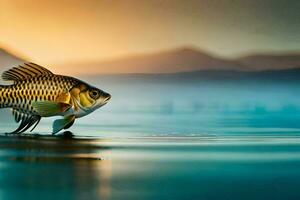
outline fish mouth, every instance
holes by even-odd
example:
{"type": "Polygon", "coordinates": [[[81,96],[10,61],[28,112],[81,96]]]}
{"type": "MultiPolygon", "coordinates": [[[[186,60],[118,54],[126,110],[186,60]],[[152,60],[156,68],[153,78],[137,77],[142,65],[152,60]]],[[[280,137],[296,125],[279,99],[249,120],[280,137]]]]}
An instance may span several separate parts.
{"type": "MultiPolygon", "coordinates": [[[[103,99],[100,104],[99,107],[101,107],[107,104],[110,99],[111,99],[111,95],[110,94],[106,94],[108,95],[104,98],[103,99]]],[[[96,103],[96,102],[95,101],[95,103],[96,103]]]]}
{"type": "Polygon", "coordinates": [[[99,108],[103,106],[108,103],[108,102],[111,98],[111,95],[109,94],[107,94],[105,98],[103,98],[105,99],[101,101],[103,102],[99,104],[98,102],[97,104],[97,101],[94,102],[90,108],[87,108],[81,105],[79,101],[75,98],[74,97],[74,101],[78,108],[79,108],[83,111],[88,113],[91,112],[91,108],[99,108]]]}
{"type": "Polygon", "coordinates": [[[107,94],[107,96],[104,100],[105,105],[111,98],[111,95],[109,94],[107,94]]]}

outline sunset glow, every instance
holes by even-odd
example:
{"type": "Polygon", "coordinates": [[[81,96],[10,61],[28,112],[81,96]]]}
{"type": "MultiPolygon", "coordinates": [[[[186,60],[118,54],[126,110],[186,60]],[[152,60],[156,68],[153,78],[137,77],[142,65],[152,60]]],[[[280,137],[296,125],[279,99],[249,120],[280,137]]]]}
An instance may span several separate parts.
{"type": "Polygon", "coordinates": [[[110,1],[106,0],[100,1],[96,0],[82,1],[68,1],[0,0],[0,44],[4,47],[19,52],[35,62],[48,65],[68,62],[109,60],[114,58],[148,52],[154,52],[175,47],[192,46],[223,56],[233,57],[255,51],[286,51],[299,50],[299,46],[294,42],[299,33],[296,24],[299,13],[290,6],[286,11],[279,1],[271,1],[267,3],[260,3],[260,1],[244,1],[233,4],[228,1],[188,1],[110,1]],[[268,7],[268,13],[263,9],[268,7]]]}

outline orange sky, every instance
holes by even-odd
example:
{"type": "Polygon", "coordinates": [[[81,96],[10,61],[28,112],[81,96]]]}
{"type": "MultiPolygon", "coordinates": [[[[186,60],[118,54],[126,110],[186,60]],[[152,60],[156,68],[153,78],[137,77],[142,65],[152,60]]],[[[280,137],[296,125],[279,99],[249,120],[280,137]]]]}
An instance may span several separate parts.
{"type": "Polygon", "coordinates": [[[230,57],[256,51],[286,51],[299,50],[299,43],[295,42],[300,34],[297,22],[300,16],[297,7],[299,1],[262,0],[191,0],[187,1],[175,0],[122,0],[118,1],[106,0],[0,0],[0,45],[15,50],[37,63],[46,64],[94,60],[104,60],[112,58],[146,52],[154,52],[159,50],[190,45],[204,49],[219,55],[230,57]]]}

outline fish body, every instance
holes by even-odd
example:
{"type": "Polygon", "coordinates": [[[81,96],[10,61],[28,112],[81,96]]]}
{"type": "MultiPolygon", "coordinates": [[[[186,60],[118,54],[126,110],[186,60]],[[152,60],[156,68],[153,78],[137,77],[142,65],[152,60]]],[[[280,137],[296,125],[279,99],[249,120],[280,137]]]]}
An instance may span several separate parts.
{"type": "Polygon", "coordinates": [[[71,77],[54,74],[45,68],[33,63],[27,63],[13,68],[3,73],[2,78],[8,81],[14,81],[13,85],[0,86],[0,108],[11,108],[16,122],[21,122],[19,128],[12,133],[20,133],[25,131],[31,127],[37,125],[42,117],[63,116],[64,118],[55,121],[53,125],[53,132],[54,134],[73,125],[76,118],[82,117],[92,112],[107,103],[111,96],[107,93],[84,82],[75,78],[71,77]]]}

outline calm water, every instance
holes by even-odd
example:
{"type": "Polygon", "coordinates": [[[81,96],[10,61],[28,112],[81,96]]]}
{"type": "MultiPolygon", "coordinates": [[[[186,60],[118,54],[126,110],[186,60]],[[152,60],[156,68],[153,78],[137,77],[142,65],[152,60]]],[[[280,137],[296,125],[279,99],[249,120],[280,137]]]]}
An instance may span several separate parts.
{"type": "MultiPolygon", "coordinates": [[[[34,133],[21,136],[0,136],[0,199],[129,199],[300,199],[300,169],[300,95],[297,82],[268,82],[264,83],[250,82],[203,82],[153,81],[133,78],[117,79],[108,77],[90,81],[112,94],[112,100],[109,104],[92,114],[77,121],[71,130],[75,136],[70,135],[53,137],[49,136],[53,119],[44,119],[34,133]]],[[[15,126],[6,111],[2,111],[0,132],[12,130],[15,126]]]]}
{"type": "Polygon", "coordinates": [[[299,199],[300,169],[300,135],[278,137],[273,135],[257,136],[238,136],[171,137],[149,137],[121,139],[68,138],[34,137],[24,136],[20,138],[14,137],[1,137],[0,148],[0,199],[112,199],[299,199]]]}

